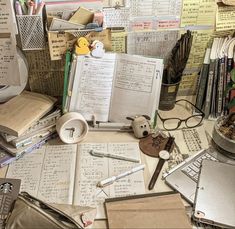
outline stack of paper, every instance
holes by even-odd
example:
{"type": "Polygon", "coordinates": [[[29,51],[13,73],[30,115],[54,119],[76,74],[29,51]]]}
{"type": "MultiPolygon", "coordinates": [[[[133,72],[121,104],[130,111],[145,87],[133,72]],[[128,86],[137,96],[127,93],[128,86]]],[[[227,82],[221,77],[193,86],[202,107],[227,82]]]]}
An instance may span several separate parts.
{"type": "Polygon", "coordinates": [[[17,96],[10,100],[6,103],[0,106],[0,147],[4,149],[7,153],[2,152],[0,159],[0,167],[6,164],[16,158],[19,158],[23,154],[29,152],[38,147],[46,141],[55,131],[55,125],[56,121],[60,116],[60,110],[52,111],[56,99],[51,97],[35,93],[25,91],[21,95],[17,96]],[[9,153],[10,155],[6,154],[9,153]]]}

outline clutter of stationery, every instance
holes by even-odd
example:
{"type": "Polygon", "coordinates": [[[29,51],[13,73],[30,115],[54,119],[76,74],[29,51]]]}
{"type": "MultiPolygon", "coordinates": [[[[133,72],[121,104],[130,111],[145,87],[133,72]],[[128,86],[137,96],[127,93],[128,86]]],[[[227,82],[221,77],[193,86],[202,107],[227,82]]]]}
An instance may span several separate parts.
{"type": "Polygon", "coordinates": [[[77,0],[70,1],[56,0],[0,0],[0,171],[0,229],[49,228],[61,229],[72,228],[96,228],[96,222],[107,220],[106,228],[114,229],[129,228],[235,228],[235,178],[235,95],[234,34],[234,18],[225,21],[235,10],[233,1],[202,1],[198,3],[187,0],[177,0],[166,2],[159,0],[141,1],[135,0],[125,1],[77,0]],[[194,97],[177,98],[178,93],[189,91],[194,97]],[[190,15],[198,11],[197,17],[190,15]],[[213,128],[209,131],[206,124],[213,128]]]}

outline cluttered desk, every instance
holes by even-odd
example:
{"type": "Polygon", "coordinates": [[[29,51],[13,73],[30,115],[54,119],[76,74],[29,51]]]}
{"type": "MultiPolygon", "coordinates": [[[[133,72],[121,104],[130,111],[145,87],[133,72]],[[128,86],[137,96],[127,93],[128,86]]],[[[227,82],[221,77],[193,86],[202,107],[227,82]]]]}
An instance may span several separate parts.
{"type": "Polygon", "coordinates": [[[235,228],[235,178],[235,112],[234,28],[235,22],[231,15],[235,10],[235,3],[231,0],[194,2],[189,0],[157,1],[150,0],[145,2],[135,0],[114,2],[97,0],[49,1],[0,0],[0,186],[0,228],[13,229],[56,228],[117,228],[235,228]]]}

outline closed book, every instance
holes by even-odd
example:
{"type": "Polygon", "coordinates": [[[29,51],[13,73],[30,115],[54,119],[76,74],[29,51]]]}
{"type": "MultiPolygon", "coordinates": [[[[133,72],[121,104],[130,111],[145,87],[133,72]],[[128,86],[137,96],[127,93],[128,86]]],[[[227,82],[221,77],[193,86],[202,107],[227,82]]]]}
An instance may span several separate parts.
{"type": "Polygon", "coordinates": [[[10,135],[17,136],[17,137],[21,135],[31,126],[52,109],[56,100],[55,98],[48,96],[32,92],[24,91],[23,93],[13,98],[4,104],[0,105],[0,132],[2,132],[10,135]]]}

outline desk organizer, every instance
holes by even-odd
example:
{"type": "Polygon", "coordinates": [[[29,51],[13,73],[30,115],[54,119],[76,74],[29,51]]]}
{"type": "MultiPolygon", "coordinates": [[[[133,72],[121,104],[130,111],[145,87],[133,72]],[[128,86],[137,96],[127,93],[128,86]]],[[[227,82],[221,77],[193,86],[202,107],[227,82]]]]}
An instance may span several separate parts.
{"type": "Polygon", "coordinates": [[[17,20],[20,38],[21,40],[22,49],[25,50],[37,50],[44,49],[45,47],[45,37],[43,24],[43,20],[41,15],[17,15],[17,20]]]}

